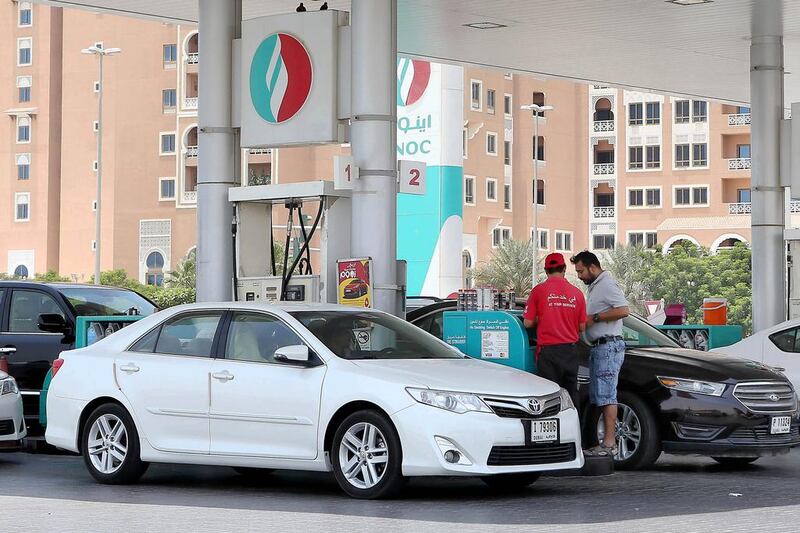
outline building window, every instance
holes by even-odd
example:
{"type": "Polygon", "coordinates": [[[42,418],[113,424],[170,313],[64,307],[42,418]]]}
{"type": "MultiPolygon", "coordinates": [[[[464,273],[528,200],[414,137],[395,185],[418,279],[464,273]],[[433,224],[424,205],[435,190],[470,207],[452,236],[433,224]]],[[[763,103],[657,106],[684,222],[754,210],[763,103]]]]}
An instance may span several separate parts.
{"type": "Polygon", "coordinates": [[[751,203],[751,189],[737,189],[737,203],[751,203]]]}
{"type": "Polygon", "coordinates": [[[504,194],[503,201],[505,210],[511,210],[511,184],[504,184],[504,194]]]}
{"type": "Polygon", "coordinates": [[[16,278],[25,279],[29,278],[29,272],[28,268],[24,265],[18,265],[14,270],[13,276],[16,278]]]}
{"type": "Polygon", "coordinates": [[[628,244],[631,246],[637,246],[649,249],[654,249],[657,244],[657,232],[632,232],[628,234],[628,244]]]}
{"type": "Polygon", "coordinates": [[[470,288],[472,285],[472,280],[470,276],[470,270],[472,267],[472,258],[470,253],[467,249],[462,252],[462,266],[463,288],[470,288]]]}
{"type": "Polygon", "coordinates": [[[512,96],[508,94],[504,94],[504,114],[507,115],[511,115],[512,113],[512,96]]]}
{"type": "Polygon", "coordinates": [[[609,250],[614,248],[615,242],[615,236],[612,234],[597,234],[593,236],[593,248],[601,250],[609,250]]]}
{"type": "Polygon", "coordinates": [[[17,119],[17,143],[31,143],[31,118],[24,116],[18,116],[17,119]]]}
{"type": "Polygon", "coordinates": [[[675,146],[675,168],[685,168],[690,166],[690,144],[679,144],[675,146]]]}
{"type": "Polygon", "coordinates": [[[495,133],[487,132],[486,137],[486,153],[489,155],[497,155],[497,134],[495,133]]]}
{"type": "Polygon", "coordinates": [[[535,148],[533,155],[534,160],[539,161],[545,161],[545,138],[539,135],[538,140],[534,139],[533,147],[535,148]]]}
{"type": "Polygon", "coordinates": [[[474,194],[474,190],[475,178],[472,176],[465,176],[464,181],[464,202],[470,205],[474,205],[475,201],[474,194]]]}
{"type": "Polygon", "coordinates": [[[31,101],[31,96],[32,76],[17,76],[16,81],[16,85],[18,89],[18,103],[24,103],[31,101]]]}
{"type": "Polygon", "coordinates": [[[146,265],[147,269],[146,276],[146,284],[150,285],[159,286],[163,286],[164,275],[163,271],[164,265],[164,256],[159,252],[151,252],[146,259],[146,265]]]}
{"type": "Polygon", "coordinates": [[[644,148],[641,146],[636,146],[634,147],[629,147],[629,169],[634,170],[639,169],[643,169],[643,154],[644,148]]]}
{"type": "Polygon", "coordinates": [[[32,26],[32,7],[31,2],[19,2],[18,9],[18,27],[27,27],[32,26]]]}
{"type": "Polygon", "coordinates": [[[545,229],[539,229],[538,231],[539,235],[538,246],[539,249],[545,250],[549,249],[549,230],[545,229]]]}
{"type": "Polygon", "coordinates": [[[496,197],[497,189],[497,180],[493,178],[486,178],[486,201],[497,201],[497,195],[496,197]]]}
{"type": "MultiPolygon", "coordinates": [[[[532,97],[532,104],[540,106],[545,106],[545,94],[542,92],[533,92],[532,97]]],[[[545,116],[545,112],[543,111],[538,112],[538,116],[543,117],[545,116]]]]}
{"type": "Polygon", "coordinates": [[[482,82],[473,80],[471,82],[471,109],[479,112],[482,108],[482,82]]]}
{"type": "Polygon", "coordinates": [[[30,221],[30,193],[15,193],[15,204],[16,208],[15,213],[15,221],[19,222],[30,221]]]}
{"type": "Polygon", "coordinates": [[[692,101],[692,112],[693,110],[692,122],[707,122],[707,112],[708,102],[701,100],[692,101]]]}
{"type": "Polygon", "coordinates": [[[498,227],[493,229],[492,234],[492,247],[495,248],[501,246],[503,242],[511,238],[511,230],[508,228],[498,227]]]}
{"type": "Polygon", "coordinates": [[[175,109],[177,100],[176,95],[176,89],[163,89],[162,92],[162,105],[164,109],[175,109]]]}
{"type": "Polygon", "coordinates": [[[463,128],[462,131],[462,157],[467,160],[468,154],[468,133],[467,128],[463,128]]]}
{"type": "Polygon", "coordinates": [[[159,192],[159,200],[171,200],[175,199],[175,178],[161,178],[159,184],[160,187],[159,192]]]}
{"type": "Polygon", "coordinates": [[[595,207],[613,207],[615,204],[615,197],[613,192],[611,193],[595,193],[595,197],[594,204],[595,207]]]}
{"type": "Polygon", "coordinates": [[[642,207],[644,204],[644,189],[630,189],[629,192],[629,196],[628,203],[629,207],[642,207]]]}
{"type": "Polygon", "coordinates": [[[675,124],[688,123],[690,120],[690,108],[688,100],[680,100],[675,102],[675,124]]]}
{"type": "Polygon", "coordinates": [[[99,121],[95,120],[92,124],[92,131],[94,132],[98,132],[99,130],[99,121]]]}
{"type": "Polygon", "coordinates": [[[737,158],[743,159],[747,159],[751,158],[751,148],[750,144],[738,144],[737,147],[737,158]]]}
{"type": "Polygon", "coordinates": [[[645,189],[645,199],[647,207],[661,207],[661,189],[655,188],[645,189]]]}
{"type": "Polygon", "coordinates": [[[709,194],[709,190],[708,186],[686,186],[684,187],[677,187],[674,189],[675,201],[675,205],[684,207],[691,206],[708,206],[709,202],[708,196],[709,194]]]}
{"type": "Polygon", "coordinates": [[[556,250],[568,252],[572,251],[572,232],[567,232],[555,231],[555,240],[556,250]]]}
{"type": "Polygon", "coordinates": [[[167,154],[175,154],[175,137],[176,137],[174,133],[161,133],[160,136],[160,152],[162,155],[167,154]]]}
{"type": "Polygon", "coordinates": [[[692,189],[693,197],[693,204],[698,205],[708,205],[708,188],[704,187],[698,187],[692,189]]]}
{"type": "Polygon", "coordinates": [[[17,41],[17,48],[18,50],[17,61],[18,59],[17,66],[28,66],[32,64],[32,38],[18,38],[17,41]]]}
{"type": "Polygon", "coordinates": [[[660,124],[660,102],[648,102],[646,105],[646,124],[651,125],[655,125],[660,124]]]}
{"type": "Polygon", "coordinates": [[[504,151],[503,155],[504,159],[504,164],[506,165],[510,165],[511,163],[511,142],[509,141],[504,141],[504,151]]]}
{"type": "Polygon", "coordinates": [[[495,114],[495,106],[496,92],[492,88],[487,91],[487,97],[486,101],[487,105],[487,112],[491,114],[495,114]]]}
{"type": "Polygon", "coordinates": [[[692,151],[693,152],[692,159],[692,167],[704,167],[708,165],[707,152],[707,144],[703,143],[698,144],[692,144],[692,151]]]}
{"type": "Polygon", "coordinates": [[[545,205],[545,184],[544,180],[540,179],[538,181],[538,186],[536,192],[536,203],[539,205],[545,205]]]}
{"type": "Polygon", "coordinates": [[[652,145],[654,146],[646,146],[646,169],[657,169],[661,167],[660,154],[660,146],[652,145]]]}
{"type": "Polygon", "coordinates": [[[20,154],[16,156],[17,174],[18,180],[30,180],[30,154],[20,154]]]}
{"type": "Polygon", "coordinates": [[[163,44],[163,63],[175,63],[177,60],[177,44],[163,44]]]}
{"type": "Polygon", "coordinates": [[[28,85],[28,87],[20,87],[18,91],[19,96],[17,100],[21,103],[30,102],[31,98],[31,89],[28,85]]]}
{"type": "Polygon", "coordinates": [[[629,106],[629,125],[643,125],[643,103],[630,103],[629,106]]]}

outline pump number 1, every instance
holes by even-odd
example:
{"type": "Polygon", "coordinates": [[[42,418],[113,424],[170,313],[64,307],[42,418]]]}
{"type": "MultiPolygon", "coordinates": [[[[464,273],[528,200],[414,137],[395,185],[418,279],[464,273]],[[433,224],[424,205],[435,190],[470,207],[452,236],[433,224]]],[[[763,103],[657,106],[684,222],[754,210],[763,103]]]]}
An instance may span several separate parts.
{"type": "Polygon", "coordinates": [[[426,191],[426,163],[422,162],[401,160],[399,163],[399,192],[411,194],[424,195],[426,191]]]}

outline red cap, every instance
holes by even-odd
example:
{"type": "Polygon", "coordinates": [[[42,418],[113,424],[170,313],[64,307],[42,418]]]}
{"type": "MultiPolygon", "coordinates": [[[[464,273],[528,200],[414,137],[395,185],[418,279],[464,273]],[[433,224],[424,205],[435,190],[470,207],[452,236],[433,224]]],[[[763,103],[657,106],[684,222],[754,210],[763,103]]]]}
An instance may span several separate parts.
{"type": "Polygon", "coordinates": [[[546,269],[553,268],[557,268],[561,267],[566,266],[565,259],[561,253],[550,253],[545,259],[544,265],[546,269]]]}

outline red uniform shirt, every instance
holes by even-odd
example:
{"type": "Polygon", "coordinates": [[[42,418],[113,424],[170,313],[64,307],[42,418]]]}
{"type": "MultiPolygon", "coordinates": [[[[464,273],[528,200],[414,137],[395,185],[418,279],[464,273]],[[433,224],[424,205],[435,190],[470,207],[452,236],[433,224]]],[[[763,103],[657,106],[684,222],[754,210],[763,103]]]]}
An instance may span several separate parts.
{"type": "Polygon", "coordinates": [[[581,324],[586,322],[586,306],[584,296],[580,290],[568,282],[565,278],[558,276],[551,276],[545,281],[535,286],[530,294],[522,317],[531,321],[538,318],[537,331],[538,346],[574,343],[579,340],[579,328],[581,324]]]}

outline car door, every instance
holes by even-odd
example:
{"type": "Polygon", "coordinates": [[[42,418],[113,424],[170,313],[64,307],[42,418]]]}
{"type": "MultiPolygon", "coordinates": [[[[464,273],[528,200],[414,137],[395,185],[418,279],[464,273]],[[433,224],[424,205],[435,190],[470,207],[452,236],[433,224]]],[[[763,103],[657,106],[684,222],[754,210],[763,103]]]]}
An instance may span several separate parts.
{"type": "Polygon", "coordinates": [[[115,360],[115,373],[120,389],[129,401],[137,418],[139,434],[158,450],[168,452],[209,454],[209,376],[214,343],[221,327],[222,310],[206,310],[179,314],[172,317],[136,342],[129,350],[118,355],[115,360]]]}
{"type": "Polygon", "coordinates": [[[5,306],[6,312],[0,324],[0,350],[7,359],[10,374],[16,379],[22,394],[26,419],[38,419],[39,396],[44,380],[53,360],[57,358],[60,352],[71,348],[73,339],[60,333],[49,333],[38,329],[38,317],[42,314],[59,314],[69,323],[68,313],[65,304],[51,294],[43,290],[32,288],[5,288],[5,306]]]}
{"type": "Polygon", "coordinates": [[[796,390],[800,390],[800,327],[795,326],[790,328],[778,331],[764,338],[763,351],[763,362],[771,366],[784,369],[785,374],[793,384],[796,390]]]}
{"type": "Polygon", "coordinates": [[[282,320],[272,314],[251,312],[234,312],[231,317],[227,332],[220,344],[225,357],[213,360],[211,372],[211,402],[210,421],[212,454],[257,456],[298,459],[315,459],[318,453],[317,438],[322,386],[326,368],[315,354],[310,356],[320,364],[311,368],[278,361],[273,356],[279,347],[306,344],[298,334],[282,320]]]}

